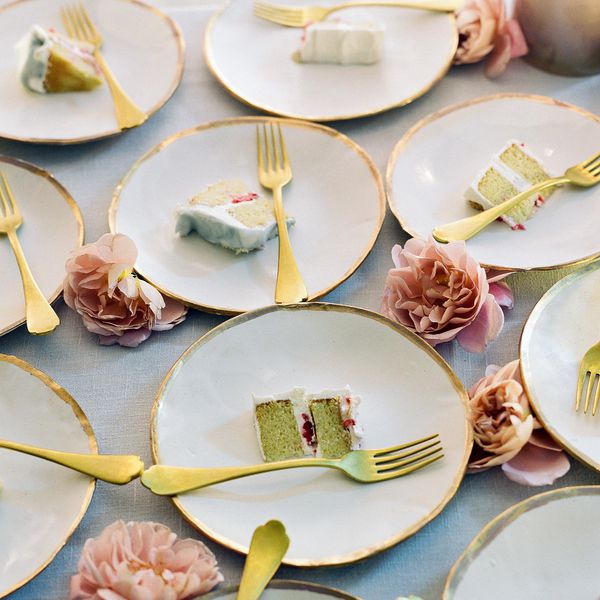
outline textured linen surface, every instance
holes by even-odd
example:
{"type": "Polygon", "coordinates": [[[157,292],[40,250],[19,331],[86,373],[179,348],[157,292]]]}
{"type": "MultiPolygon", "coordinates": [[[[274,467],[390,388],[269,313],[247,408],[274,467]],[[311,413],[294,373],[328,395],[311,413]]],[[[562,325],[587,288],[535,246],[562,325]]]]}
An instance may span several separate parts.
{"type": "MultiPolygon", "coordinates": [[[[53,377],[75,397],[90,419],[103,452],[140,454],[150,465],[149,424],[150,409],[159,384],[179,355],[197,338],[224,319],[192,310],[186,322],[167,333],[156,333],[137,349],[98,346],[96,337],[84,329],[79,318],[60,301],[56,305],[63,324],[50,336],[38,338],[27,335],[24,326],[0,339],[0,352],[17,355],[53,377]]],[[[84,213],[87,241],[93,241],[108,230],[107,213],[112,191],[129,166],[143,153],[170,134],[206,121],[256,113],[234,99],[216,82],[203,63],[201,45],[203,28],[216,4],[195,0],[172,0],[161,4],[181,24],[187,43],[187,64],[182,84],[170,102],[144,126],[113,139],[69,147],[47,147],[0,141],[0,153],[31,161],[51,171],[73,195],[84,213]]],[[[440,516],[407,541],[379,555],[347,567],[315,569],[281,568],[277,577],[307,580],[341,588],[366,600],[392,600],[401,595],[418,594],[426,600],[439,599],[449,569],[479,529],[494,516],[517,501],[549,488],[528,488],[509,482],[498,468],[483,474],[466,477],[456,496],[440,516]]],[[[383,172],[394,143],[420,118],[449,104],[482,95],[505,91],[517,91],[550,95],[600,113],[600,77],[573,79],[545,74],[518,60],[498,80],[486,80],[480,66],[457,67],[422,100],[378,116],[334,124],[367,150],[383,172]]],[[[100,482],[87,514],[66,547],[43,573],[10,597],[14,600],[64,600],[85,540],[117,519],[159,521],[169,526],[181,536],[202,537],[185,523],[169,500],[154,496],[138,483],[118,488],[100,482]]],[[[515,292],[516,307],[508,313],[502,336],[483,355],[469,355],[454,344],[439,348],[467,387],[483,375],[487,364],[503,364],[517,357],[519,338],[525,319],[541,295],[568,270],[514,275],[508,279],[515,292]]],[[[389,212],[373,252],[353,277],[324,299],[377,310],[386,273],[392,264],[390,252],[394,243],[406,241],[406,236],[389,212]]],[[[218,558],[228,585],[239,581],[243,558],[205,539],[218,558]]],[[[600,484],[600,476],[572,460],[572,471],[556,485],[600,484]]],[[[461,140],[441,140],[449,149],[461,140]]],[[[547,232],[560,242],[561,232],[547,232]]]]}

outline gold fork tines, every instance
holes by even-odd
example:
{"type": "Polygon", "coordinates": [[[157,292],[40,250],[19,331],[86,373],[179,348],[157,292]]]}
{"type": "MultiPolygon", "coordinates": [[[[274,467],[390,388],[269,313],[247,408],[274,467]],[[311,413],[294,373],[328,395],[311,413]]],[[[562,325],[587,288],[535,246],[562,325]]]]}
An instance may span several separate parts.
{"type": "Polygon", "coordinates": [[[103,73],[112,96],[117,122],[120,129],[126,129],[140,125],[148,118],[147,114],[139,108],[123,89],[118,82],[100,51],[103,43],[102,37],[98,29],[94,24],[85,7],[82,3],[75,2],[70,5],[63,6],[60,11],[63,24],[70,38],[90,44],[93,48],[96,62],[103,73]]]}
{"type": "Polygon", "coordinates": [[[42,335],[52,332],[59,324],[60,320],[46,298],[37,285],[24,254],[17,235],[17,229],[23,224],[23,218],[5,174],[0,171],[0,234],[6,235],[13,250],[21,276],[22,280],[26,310],[27,329],[31,334],[42,335]]]}
{"type": "Polygon", "coordinates": [[[600,398],[600,342],[590,348],[584,356],[581,362],[579,371],[576,397],[575,412],[579,411],[584,393],[585,391],[585,399],[583,405],[583,413],[587,414],[593,392],[592,417],[596,414],[600,398]]]}

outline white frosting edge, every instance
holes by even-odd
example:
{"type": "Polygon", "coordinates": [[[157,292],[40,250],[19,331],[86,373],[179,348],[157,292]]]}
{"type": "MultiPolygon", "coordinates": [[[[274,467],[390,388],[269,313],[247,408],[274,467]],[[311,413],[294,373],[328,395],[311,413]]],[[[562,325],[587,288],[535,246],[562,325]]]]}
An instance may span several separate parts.
{"type": "Polygon", "coordinates": [[[33,25],[29,32],[15,44],[18,63],[18,70],[25,85],[34,91],[41,93],[47,93],[44,83],[47,74],[50,51],[51,39],[43,28],[37,25],[33,25]],[[25,72],[27,64],[30,59],[40,69],[40,73],[33,73],[30,68],[29,73],[25,72]],[[33,47],[35,39],[42,41],[42,45],[34,50],[33,47]]]}

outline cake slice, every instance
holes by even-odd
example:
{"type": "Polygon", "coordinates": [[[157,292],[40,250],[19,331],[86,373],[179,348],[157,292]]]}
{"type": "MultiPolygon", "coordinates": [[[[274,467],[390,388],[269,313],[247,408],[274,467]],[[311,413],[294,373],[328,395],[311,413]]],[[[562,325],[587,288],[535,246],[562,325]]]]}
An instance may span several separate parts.
{"type": "Polygon", "coordinates": [[[19,62],[18,69],[22,84],[30,90],[39,93],[47,93],[88,91],[93,89],[101,84],[100,71],[93,54],[93,47],[83,42],[76,42],[61,36],[53,30],[46,30],[35,24],[31,29],[18,43],[16,47],[19,62]]]}
{"type": "MultiPolygon", "coordinates": [[[[486,210],[510,198],[540,182],[551,177],[542,165],[540,160],[533,156],[523,143],[516,140],[510,140],[493,158],[489,165],[479,174],[465,193],[465,198],[472,207],[478,210],[486,210]]],[[[524,200],[517,206],[500,218],[513,229],[525,229],[524,223],[534,215],[537,210],[553,192],[555,188],[550,188],[540,193],[534,194],[524,200]]]]}
{"type": "MultiPolygon", "coordinates": [[[[239,253],[246,253],[263,247],[267,241],[278,235],[277,226],[272,202],[264,198],[257,193],[249,190],[241,180],[223,180],[209,186],[204,190],[190,199],[186,205],[177,207],[175,214],[176,220],[175,230],[178,236],[186,236],[194,231],[207,241],[224,247],[239,253]]],[[[287,227],[292,226],[296,221],[291,217],[286,217],[287,227]]]]}
{"type": "Polygon", "coordinates": [[[382,53],[384,29],[381,25],[373,23],[351,23],[338,20],[330,20],[310,25],[305,29],[301,47],[292,57],[298,62],[305,63],[328,63],[346,65],[370,65],[379,61],[382,53]]]}

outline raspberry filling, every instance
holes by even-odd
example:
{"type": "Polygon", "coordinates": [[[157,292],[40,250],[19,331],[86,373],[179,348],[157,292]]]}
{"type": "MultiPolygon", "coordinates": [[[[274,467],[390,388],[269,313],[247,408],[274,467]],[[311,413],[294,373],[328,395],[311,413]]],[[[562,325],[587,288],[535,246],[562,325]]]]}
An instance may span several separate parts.
{"type": "Polygon", "coordinates": [[[234,204],[256,200],[258,198],[258,194],[257,194],[253,192],[248,192],[248,193],[237,195],[230,201],[234,204]]]}
{"type": "Polygon", "coordinates": [[[310,418],[306,413],[302,413],[302,417],[304,421],[302,428],[302,437],[306,440],[307,445],[312,446],[316,446],[316,442],[314,434],[314,426],[310,418]]]}

